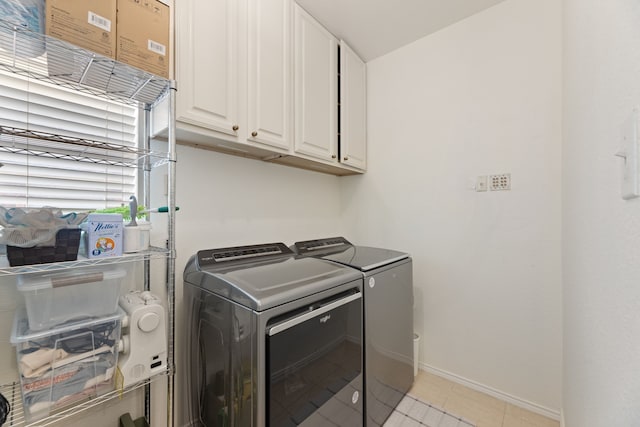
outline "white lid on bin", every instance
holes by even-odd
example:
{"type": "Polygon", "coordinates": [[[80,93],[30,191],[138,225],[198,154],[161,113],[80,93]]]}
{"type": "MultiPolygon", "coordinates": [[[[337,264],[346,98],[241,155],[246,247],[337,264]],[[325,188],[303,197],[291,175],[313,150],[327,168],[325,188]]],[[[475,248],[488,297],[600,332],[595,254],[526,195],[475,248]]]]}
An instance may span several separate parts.
{"type": "Polygon", "coordinates": [[[121,320],[125,315],[124,311],[119,306],[116,312],[110,315],[77,321],[65,324],[59,325],[55,327],[41,331],[33,331],[29,330],[27,314],[25,308],[21,307],[15,313],[10,341],[13,345],[29,341],[36,341],[53,335],[70,332],[81,329],[89,329],[101,324],[121,320]]]}
{"type": "Polygon", "coordinates": [[[47,289],[51,289],[64,286],[71,286],[99,282],[107,280],[120,279],[126,277],[126,271],[123,269],[112,269],[98,270],[94,269],[90,270],[85,269],[83,270],[75,270],[62,273],[29,274],[19,275],[17,279],[17,289],[22,292],[30,292],[47,289]]]}

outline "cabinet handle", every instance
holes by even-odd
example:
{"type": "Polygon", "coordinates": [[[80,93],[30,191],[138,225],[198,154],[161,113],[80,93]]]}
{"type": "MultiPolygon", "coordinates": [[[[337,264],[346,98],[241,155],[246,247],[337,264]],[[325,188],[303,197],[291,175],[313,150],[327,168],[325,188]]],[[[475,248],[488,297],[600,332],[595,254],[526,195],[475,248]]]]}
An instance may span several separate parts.
{"type": "Polygon", "coordinates": [[[337,156],[335,154],[330,157],[333,159],[335,159],[337,156]]]}
{"type": "Polygon", "coordinates": [[[257,131],[254,131],[251,133],[252,137],[257,137],[258,133],[257,131]]]}
{"type": "Polygon", "coordinates": [[[348,157],[344,157],[343,159],[344,161],[348,161],[349,158],[348,157]]]}
{"type": "Polygon", "coordinates": [[[238,131],[239,127],[238,125],[233,125],[232,130],[234,131],[238,131]]]}

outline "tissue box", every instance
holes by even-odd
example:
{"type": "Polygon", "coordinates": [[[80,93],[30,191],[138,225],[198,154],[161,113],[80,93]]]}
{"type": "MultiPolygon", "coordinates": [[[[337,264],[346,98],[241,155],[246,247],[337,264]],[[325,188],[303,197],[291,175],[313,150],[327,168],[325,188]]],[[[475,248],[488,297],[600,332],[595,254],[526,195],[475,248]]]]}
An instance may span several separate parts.
{"type": "Polygon", "coordinates": [[[82,225],[85,231],[85,245],[87,258],[103,258],[115,256],[121,256],[123,253],[123,222],[121,214],[90,214],[87,218],[87,222],[82,225]]]}

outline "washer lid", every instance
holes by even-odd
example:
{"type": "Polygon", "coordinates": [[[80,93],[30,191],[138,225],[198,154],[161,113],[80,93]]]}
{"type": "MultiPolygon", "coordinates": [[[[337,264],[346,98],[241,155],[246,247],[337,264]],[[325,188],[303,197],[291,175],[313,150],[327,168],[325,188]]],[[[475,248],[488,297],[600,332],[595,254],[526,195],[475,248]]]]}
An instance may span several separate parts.
{"type": "MultiPolygon", "coordinates": [[[[350,281],[361,280],[361,274],[352,269],[323,260],[312,258],[294,258],[293,253],[287,254],[283,252],[281,256],[261,256],[251,257],[249,252],[260,247],[251,247],[237,248],[231,251],[231,261],[212,263],[201,265],[198,260],[203,260],[203,256],[194,255],[188,263],[184,273],[184,281],[215,293],[256,311],[261,311],[341,285],[350,281]]],[[[227,252],[232,248],[225,248],[227,252]]]]}
{"type": "Polygon", "coordinates": [[[343,251],[323,256],[323,259],[327,259],[364,271],[369,271],[410,257],[407,253],[386,249],[362,246],[351,246],[343,251]]]}
{"type": "Polygon", "coordinates": [[[369,271],[409,257],[407,253],[387,249],[353,245],[345,239],[341,237],[333,237],[335,238],[320,239],[295,243],[294,246],[297,253],[304,257],[311,256],[330,260],[364,271],[369,271]]]}

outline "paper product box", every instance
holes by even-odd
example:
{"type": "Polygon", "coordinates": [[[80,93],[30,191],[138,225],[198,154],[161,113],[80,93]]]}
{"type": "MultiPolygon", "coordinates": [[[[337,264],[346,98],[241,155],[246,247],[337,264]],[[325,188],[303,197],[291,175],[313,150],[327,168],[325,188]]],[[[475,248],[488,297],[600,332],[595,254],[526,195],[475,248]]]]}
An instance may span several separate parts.
{"type": "Polygon", "coordinates": [[[114,256],[121,256],[123,253],[123,222],[121,214],[89,214],[86,221],[83,226],[85,230],[85,240],[86,256],[89,258],[102,258],[114,256]]]}
{"type": "Polygon", "coordinates": [[[46,17],[45,26],[46,34],[68,42],[107,57],[116,58],[116,19],[117,5],[116,0],[46,0],[46,17]]]}
{"type": "Polygon", "coordinates": [[[170,7],[159,0],[117,0],[117,41],[116,60],[131,65],[162,77],[169,78],[170,52],[170,7]]]}

